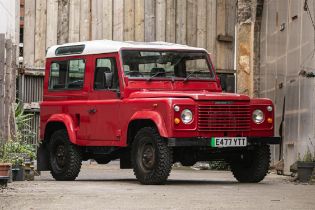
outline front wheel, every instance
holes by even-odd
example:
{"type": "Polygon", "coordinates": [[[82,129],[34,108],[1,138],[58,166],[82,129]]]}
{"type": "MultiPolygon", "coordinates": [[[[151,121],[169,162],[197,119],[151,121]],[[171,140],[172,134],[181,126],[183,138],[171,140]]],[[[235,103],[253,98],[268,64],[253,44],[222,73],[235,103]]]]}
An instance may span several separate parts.
{"type": "Polygon", "coordinates": [[[51,173],[54,178],[59,181],[68,181],[75,180],[79,173],[81,168],[81,156],[79,151],[77,147],[70,142],[68,135],[66,130],[58,130],[53,133],[50,140],[49,151],[50,149],[50,161],[51,173]]]}
{"type": "Polygon", "coordinates": [[[172,165],[172,153],[171,148],[167,147],[167,142],[163,139],[155,129],[151,127],[146,127],[139,130],[136,135],[134,141],[132,145],[132,163],[135,175],[138,180],[142,184],[163,184],[167,179],[170,173],[172,165]]]}
{"type": "Polygon", "coordinates": [[[246,183],[257,183],[263,180],[264,178],[267,174],[269,168],[270,160],[270,150],[269,145],[265,145],[257,147],[254,150],[246,151],[240,155],[240,157],[234,159],[230,162],[231,170],[234,176],[239,182],[246,183]]]}

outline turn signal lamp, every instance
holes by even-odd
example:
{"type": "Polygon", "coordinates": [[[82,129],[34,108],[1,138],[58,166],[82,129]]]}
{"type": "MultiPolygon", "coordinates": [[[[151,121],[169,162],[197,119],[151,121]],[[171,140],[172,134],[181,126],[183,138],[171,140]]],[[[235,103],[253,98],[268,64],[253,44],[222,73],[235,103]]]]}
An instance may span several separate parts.
{"type": "Polygon", "coordinates": [[[174,122],[177,126],[180,122],[180,119],[179,118],[175,118],[174,121],[174,122]]]}

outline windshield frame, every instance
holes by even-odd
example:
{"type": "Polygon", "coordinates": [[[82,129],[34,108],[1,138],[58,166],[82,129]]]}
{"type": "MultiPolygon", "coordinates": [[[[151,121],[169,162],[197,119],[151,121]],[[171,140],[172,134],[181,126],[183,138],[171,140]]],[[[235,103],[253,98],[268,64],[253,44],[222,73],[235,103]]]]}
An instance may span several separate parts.
{"type": "Polygon", "coordinates": [[[216,73],[210,57],[207,51],[206,50],[202,50],[182,49],[171,49],[151,48],[121,48],[119,52],[119,57],[120,55],[122,73],[124,78],[128,78],[128,80],[136,80],[145,81],[143,80],[150,81],[185,81],[186,79],[186,82],[192,81],[203,82],[216,81],[216,73]],[[133,51],[154,52],[177,52],[198,53],[202,53],[205,55],[205,59],[209,70],[210,78],[196,78],[190,77],[187,81],[186,78],[188,76],[184,77],[171,77],[167,78],[163,77],[152,77],[150,80],[149,77],[129,77],[131,76],[125,74],[124,64],[124,60],[122,55],[123,51],[133,51]]]}

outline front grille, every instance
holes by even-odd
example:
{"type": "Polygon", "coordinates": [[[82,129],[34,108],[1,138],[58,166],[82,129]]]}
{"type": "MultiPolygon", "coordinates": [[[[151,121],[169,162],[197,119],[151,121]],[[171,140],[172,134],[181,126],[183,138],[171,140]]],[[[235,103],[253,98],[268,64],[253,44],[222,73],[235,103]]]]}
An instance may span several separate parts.
{"type": "Polygon", "coordinates": [[[251,118],[249,105],[198,105],[198,130],[201,131],[250,131],[250,122],[251,118]]]}

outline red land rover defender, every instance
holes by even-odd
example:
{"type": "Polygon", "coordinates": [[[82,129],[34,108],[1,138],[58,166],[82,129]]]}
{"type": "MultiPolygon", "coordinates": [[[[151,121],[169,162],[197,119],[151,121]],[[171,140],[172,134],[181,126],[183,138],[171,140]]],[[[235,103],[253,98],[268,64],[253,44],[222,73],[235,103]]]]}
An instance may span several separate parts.
{"type": "Polygon", "coordinates": [[[52,176],[57,180],[73,180],[78,176],[82,160],[94,159],[98,164],[104,164],[119,158],[121,168],[133,168],[136,178],[143,184],[160,184],[166,181],[174,162],[180,162],[185,166],[190,166],[199,161],[223,160],[229,163],[236,179],[241,182],[258,182],[263,180],[268,170],[270,159],[269,144],[279,144],[280,138],[274,136],[274,106],[269,99],[251,99],[246,95],[223,93],[209,56],[206,50],[182,45],[160,42],[147,43],[100,40],[87,42],[67,44],[51,47],[47,52],[43,100],[41,107],[40,137],[42,141],[38,150],[38,170],[51,170],[52,176]]]}

